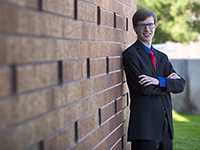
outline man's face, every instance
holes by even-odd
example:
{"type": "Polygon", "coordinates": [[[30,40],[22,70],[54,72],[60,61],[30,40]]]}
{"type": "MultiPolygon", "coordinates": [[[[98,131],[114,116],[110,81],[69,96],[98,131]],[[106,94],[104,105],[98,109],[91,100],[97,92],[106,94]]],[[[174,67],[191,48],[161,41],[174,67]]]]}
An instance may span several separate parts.
{"type": "Polygon", "coordinates": [[[154,20],[152,16],[148,17],[146,20],[142,21],[138,21],[136,28],[134,25],[134,29],[138,36],[138,38],[141,42],[145,43],[150,42],[152,42],[152,38],[153,38],[156,27],[156,24],[154,24],[154,20]],[[145,25],[148,24],[150,25],[145,25]]]}

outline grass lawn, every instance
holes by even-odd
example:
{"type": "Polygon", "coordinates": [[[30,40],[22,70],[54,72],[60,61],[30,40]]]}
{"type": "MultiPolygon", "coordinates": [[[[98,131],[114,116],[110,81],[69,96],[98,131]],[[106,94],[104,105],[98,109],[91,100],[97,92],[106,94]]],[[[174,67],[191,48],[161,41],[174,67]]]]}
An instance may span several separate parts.
{"type": "Polygon", "coordinates": [[[174,129],[175,137],[173,141],[174,149],[172,150],[200,150],[200,115],[192,115],[173,111],[174,129]]]}

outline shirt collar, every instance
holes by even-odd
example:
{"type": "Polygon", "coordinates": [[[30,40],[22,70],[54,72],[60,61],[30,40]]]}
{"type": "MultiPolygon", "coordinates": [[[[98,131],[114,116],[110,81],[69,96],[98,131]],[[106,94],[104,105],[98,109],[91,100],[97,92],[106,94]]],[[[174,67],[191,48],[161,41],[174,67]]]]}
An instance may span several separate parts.
{"type": "Polygon", "coordinates": [[[139,40],[138,41],[140,42],[147,52],[148,53],[151,51],[153,51],[153,46],[151,44],[151,48],[149,48],[145,45],[139,40]]]}

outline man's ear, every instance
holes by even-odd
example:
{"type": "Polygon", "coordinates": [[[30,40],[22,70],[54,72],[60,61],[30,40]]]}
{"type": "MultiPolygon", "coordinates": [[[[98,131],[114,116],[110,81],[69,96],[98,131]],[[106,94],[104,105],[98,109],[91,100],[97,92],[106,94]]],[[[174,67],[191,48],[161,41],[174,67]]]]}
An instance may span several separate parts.
{"type": "Polygon", "coordinates": [[[137,30],[135,26],[133,24],[133,28],[137,35],[137,30]]]}

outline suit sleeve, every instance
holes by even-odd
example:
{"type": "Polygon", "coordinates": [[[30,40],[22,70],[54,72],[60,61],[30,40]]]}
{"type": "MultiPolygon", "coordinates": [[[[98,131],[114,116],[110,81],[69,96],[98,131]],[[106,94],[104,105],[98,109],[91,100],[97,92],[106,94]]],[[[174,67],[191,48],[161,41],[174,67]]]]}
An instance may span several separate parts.
{"type": "Polygon", "coordinates": [[[127,82],[129,89],[130,90],[134,91],[136,93],[144,95],[160,95],[165,93],[165,89],[159,86],[151,85],[145,87],[144,85],[140,85],[139,82],[140,78],[139,80],[138,76],[146,73],[141,69],[139,62],[140,63],[136,56],[134,55],[127,54],[123,53],[123,63],[126,75],[127,81],[127,82]]]}
{"type": "MultiPolygon", "coordinates": [[[[166,82],[166,92],[171,92],[175,94],[178,93],[182,92],[184,90],[185,84],[186,81],[179,75],[180,77],[180,79],[173,79],[165,78],[166,82]]],[[[169,61],[168,60],[169,75],[174,72],[175,73],[176,73],[174,69],[173,68],[173,67],[169,61]]]]}

